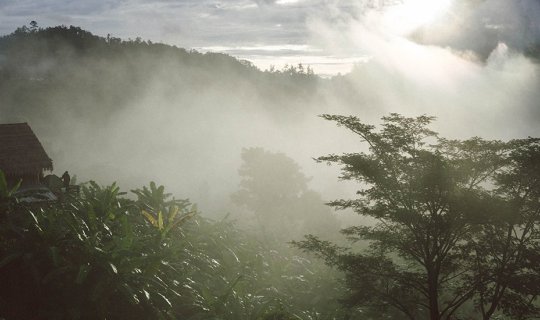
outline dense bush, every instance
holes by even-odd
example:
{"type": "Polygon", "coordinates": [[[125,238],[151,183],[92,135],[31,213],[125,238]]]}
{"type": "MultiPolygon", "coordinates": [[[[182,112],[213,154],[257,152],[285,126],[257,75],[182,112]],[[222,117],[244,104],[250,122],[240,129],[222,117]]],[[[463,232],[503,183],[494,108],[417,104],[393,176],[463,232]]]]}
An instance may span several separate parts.
{"type": "Polygon", "coordinates": [[[125,197],[116,185],[101,187],[92,182],[83,186],[79,195],[45,207],[28,207],[17,205],[2,212],[0,230],[0,316],[9,319],[302,319],[330,319],[340,316],[341,311],[335,297],[341,288],[324,267],[294,253],[284,246],[272,248],[246,233],[238,230],[231,221],[210,221],[197,215],[197,208],[188,201],[172,199],[153,183],[148,187],[132,191],[137,197],[136,201],[125,197]]]}

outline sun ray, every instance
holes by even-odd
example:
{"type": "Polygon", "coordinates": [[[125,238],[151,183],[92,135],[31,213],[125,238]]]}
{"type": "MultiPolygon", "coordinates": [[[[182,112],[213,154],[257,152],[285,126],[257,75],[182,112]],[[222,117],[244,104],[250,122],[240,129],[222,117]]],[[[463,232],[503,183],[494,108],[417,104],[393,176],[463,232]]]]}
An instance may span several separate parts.
{"type": "Polygon", "coordinates": [[[384,24],[393,33],[402,34],[406,34],[419,27],[433,22],[442,16],[450,7],[452,0],[405,0],[399,4],[386,7],[384,14],[384,24]]]}

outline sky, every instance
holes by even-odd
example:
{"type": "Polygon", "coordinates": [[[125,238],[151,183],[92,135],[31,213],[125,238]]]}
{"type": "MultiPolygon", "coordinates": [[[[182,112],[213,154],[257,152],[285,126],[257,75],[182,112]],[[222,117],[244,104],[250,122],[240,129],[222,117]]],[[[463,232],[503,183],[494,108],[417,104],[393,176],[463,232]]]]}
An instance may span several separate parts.
{"type": "Polygon", "coordinates": [[[0,0],[0,34],[6,34],[35,19],[41,27],[60,25],[75,25],[102,36],[110,35],[125,39],[138,37],[155,42],[160,42],[198,50],[224,52],[252,62],[262,69],[300,63],[311,66],[318,74],[329,75],[349,72],[354,65],[364,63],[374,56],[367,44],[371,45],[374,36],[385,40],[401,38],[411,40],[411,35],[415,35],[414,41],[427,45],[450,47],[461,52],[473,52],[478,56],[485,59],[501,40],[510,46],[522,49],[530,43],[539,42],[540,28],[540,1],[535,0],[280,0],[41,0],[0,0]],[[362,25],[363,31],[351,34],[358,25],[362,25]]]}

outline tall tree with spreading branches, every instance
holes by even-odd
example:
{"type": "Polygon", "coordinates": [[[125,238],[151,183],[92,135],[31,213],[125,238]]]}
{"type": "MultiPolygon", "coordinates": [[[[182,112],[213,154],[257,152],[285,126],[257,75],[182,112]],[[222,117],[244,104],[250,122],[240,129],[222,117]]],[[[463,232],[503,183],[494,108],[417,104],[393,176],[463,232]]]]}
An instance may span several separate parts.
{"type": "Polygon", "coordinates": [[[538,277],[530,267],[534,243],[533,238],[538,235],[538,213],[536,207],[538,199],[538,184],[528,186],[536,190],[536,199],[523,201],[519,208],[512,204],[525,197],[511,190],[521,187],[511,183],[538,165],[538,158],[528,159],[528,168],[519,163],[518,144],[529,155],[538,151],[538,140],[522,140],[509,142],[489,141],[477,138],[461,141],[441,138],[427,126],[435,119],[427,116],[408,118],[395,113],[384,118],[381,131],[351,116],[323,115],[324,119],[333,121],[357,134],[369,149],[364,152],[322,156],[317,161],[342,165],[341,179],[359,181],[361,188],[356,199],[331,201],[330,205],[338,209],[351,209],[373,220],[374,224],[367,226],[353,226],[341,231],[353,241],[368,243],[370,248],[362,251],[344,248],[312,236],[294,244],[302,249],[315,253],[346,273],[350,291],[344,301],[352,306],[400,313],[409,319],[457,319],[461,315],[479,310],[484,319],[489,319],[496,312],[512,313],[507,303],[519,300],[522,315],[533,313],[534,288],[518,284],[528,277],[538,277]],[[494,243],[488,241],[493,234],[504,235],[501,231],[509,223],[513,226],[507,242],[494,243]],[[510,258],[507,253],[517,249],[521,251],[510,258]],[[520,277],[514,276],[525,270],[530,270],[520,277]],[[521,241],[523,234],[529,239],[521,241]]]}

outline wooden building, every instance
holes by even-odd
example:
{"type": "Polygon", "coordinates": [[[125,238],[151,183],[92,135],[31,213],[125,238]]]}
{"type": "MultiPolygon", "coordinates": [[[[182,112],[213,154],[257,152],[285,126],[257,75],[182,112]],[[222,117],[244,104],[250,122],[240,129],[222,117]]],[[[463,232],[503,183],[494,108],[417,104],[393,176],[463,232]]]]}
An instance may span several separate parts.
{"type": "Polygon", "coordinates": [[[12,124],[0,124],[0,168],[6,176],[9,185],[13,185],[22,179],[22,186],[29,186],[39,184],[44,175],[44,171],[52,171],[53,167],[52,161],[49,157],[38,139],[30,127],[27,123],[16,123],[12,124]]]}

